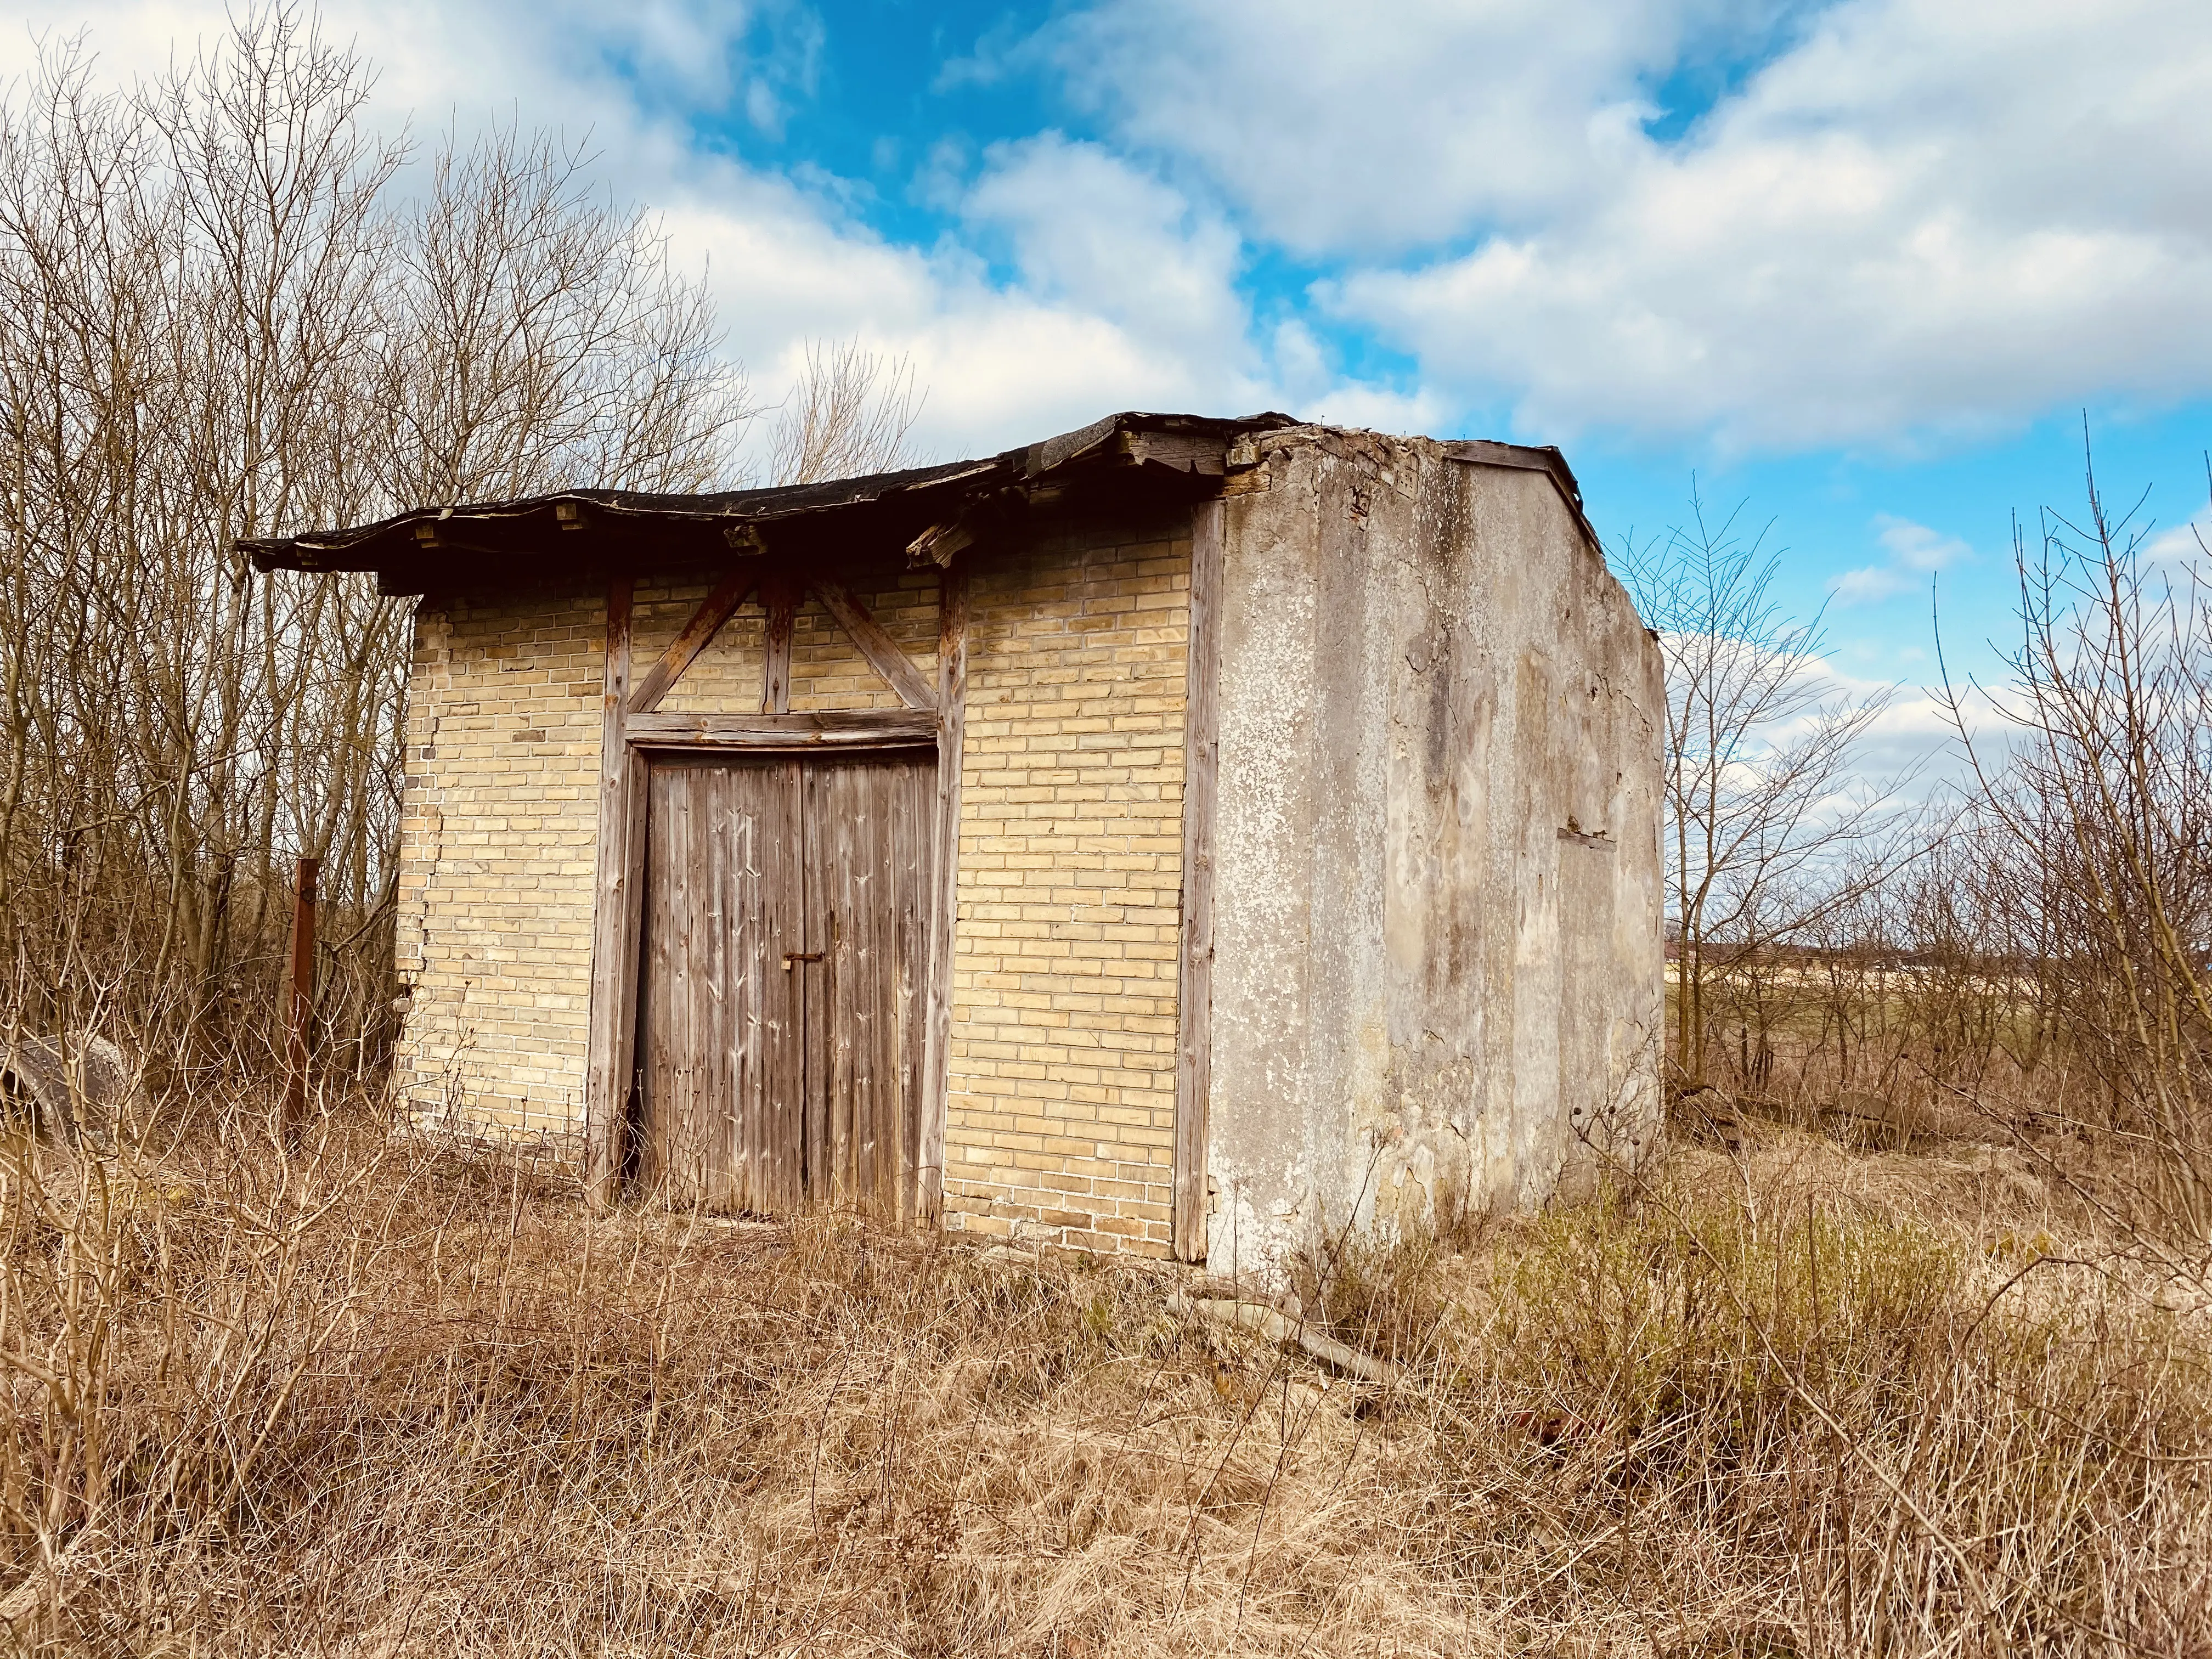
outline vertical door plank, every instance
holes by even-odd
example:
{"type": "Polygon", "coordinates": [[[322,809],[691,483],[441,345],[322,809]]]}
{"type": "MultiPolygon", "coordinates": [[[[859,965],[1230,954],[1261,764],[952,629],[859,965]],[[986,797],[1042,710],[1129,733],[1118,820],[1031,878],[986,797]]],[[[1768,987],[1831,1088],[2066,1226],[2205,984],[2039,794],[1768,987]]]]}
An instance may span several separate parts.
{"type": "Polygon", "coordinates": [[[764,843],[763,897],[764,945],[760,957],[763,972],[775,976],[770,1005],[777,1015],[769,1031],[769,1059],[763,1072],[762,1130],[765,1156],[774,1173],[769,1200],[758,1206],[770,1213],[795,1214],[805,1204],[807,1183],[805,1126],[805,1048],[809,1015],[805,996],[804,963],[782,972],[782,952],[805,949],[805,890],[803,769],[796,760],[780,760],[763,769],[773,785],[775,814],[763,823],[764,843]]]}
{"type": "Polygon", "coordinates": [[[811,763],[806,809],[810,943],[825,951],[807,982],[810,1115],[819,1154],[812,1199],[856,1206],[890,1221],[909,1216],[922,1078],[920,1048],[929,947],[927,846],[934,793],[932,766],[912,757],[885,756],[811,763]]]}
{"type": "Polygon", "coordinates": [[[683,787],[671,792],[665,842],[668,851],[669,892],[665,912],[670,938],[668,1000],[670,1008],[668,1074],[672,1111],[671,1152],[678,1188],[690,1202],[711,1202],[713,1195],[705,1184],[702,1125],[700,1121],[699,1050],[694,1003],[697,983],[696,914],[699,884],[694,866],[697,805],[712,776],[698,769],[685,769],[683,787]]]}
{"type": "Polygon", "coordinates": [[[1206,1165],[1211,1074],[1211,972],[1212,961],[1213,832],[1218,749],[1218,690],[1224,506],[1218,499],[1200,503],[1194,510],[1188,613],[1182,902],[1178,976],[1179,1041],[1176,1059],[1173,1248],[1180,1260],[1195,1262],[1206,1260],[1210,1205],[1206,1165]]]}
{"type": "Polygon", "coordinates": [[[611,1147],[618,1169],[627,1169],[635,1159],[630,1139],[637,1132],[634,1115],[641,1085],[639,1004],[642,990],[641,968],[647,880],[648,800],[651,766],[646,756],[632,749],[627,757],[627,810],[623,841],[624,872],[620,964],[621,1016],[615,1028],[613,1063],[617,1129],[611,1147]]]}
{"type": "Polygon", "coordinates": [[[779,960],[796,929],[796,767],[784,761],[670,760],[653,766],[647,836],[651,853],[643,1001],[646,1037],[644,1165],[672,1202],[787,1214],[795,1205],[800,1071],[794,995],[779,960]]]}
{"type": "Polygon", "coordinates": [[[877,959],[874,974],[880,1008],[872,1047],[875,1204],[885,1219],[898,1220],[909,1206],[902,1195],[912,1179],[907,1125],[919,1103],[910,1088],[909,1068],[903,1064],[904,1032],[912,1023],[907,1001],[914,983],[906,957],[913,935],[911,919],[922,897],[914,885],[908,829],[912,806],[905,784],[916,768],[896,765],[884,769],[876,781],[872,843],[886,890],[875,908],[874,949],[877,959]]]}
{"type": "Polygon", "coordinates": [[[682,1155],[678,1109],[681,1093],[676,1069],[684,1060],[675,1036],[680,1021],[674,1005],[683,890],[679,873],[673,869],[673,826],[678,822],[678,799],[690,781],[684,769],[656,764],[647,767],[647,888],[640,1015],[644,1060],[639,1167],[641,1178],[656,1189],[671,1190],[682,1155]]]}
{"type": "Polygon", "coordinates": [[[672,935],[665,912],[673,885],[667,878],[665,793],[672,785],[666,767],[647,763],[646,770],[647,803],[643,831],[647,852],[637,1025],[641,1066],[641,1107],[636,1171],[640,1182],[649,1189],[659,1189],[667,1178],[667,1132],[662,1121],[668,1089],[660,1071],[670,1054],[666,1031],[667,959],[672,935]]]}
{"type": "Polygon", "coordinates": [[[921,1034],[923,1051],[910,1214],[933,1224],[941,1213],[945,1127],[949,1103],[961,785],[969,623],[969,579],[964,567],[945,569],[940,577],[938,706],[940,721],[928,859],[920,870],[927,895],[927,959],[918,979],[925,998],[921,1034]]]}
{"type": "Polygon", "coordinates": [[[746,993],[732,1012],[730,1036],[733,1067],[726,1131],[732,1144],[732,1206],[766,1212],[773,1202],[775,1182],[767,1126],[773,1109],[775,1047],[771,1034],[782,1022],[784,990],[772,968],[777,945],[768,900],[774,873],[767,850],[779,824],[773,766],[732,767],[727,772],[732,799],[729,865],[732,887],[727,919],[738,964],[732,976],[746,993]]]}
{"type": "Polygon", "coordinates": [[[761,981],[755,1061],[732,1099],[733,1133],[744,1144],[748,1172],[737,1205],[760,1214],[788,1213],[787,1115],[799,1074],[791,1047],[796,1013],[795,993],[782,967],[781,952],[788,948],[787,895],[795,868],[788,842],[799,830],[799,818],[788,795],[788,763],[774,760],[733,769],[750,787],[748,890],[738,925],[753,943],[746,953],[750,971],[761,981]]]}
{"type": "Polygon", "coordinates": [[[867,881],[874,873],[861,852],[867,830],[867,760],[857,764],[822,769],[825,798],[836,816],[823,828],[828,858],[821,869],[830,899],[827,915],[825,979],[817,983],[830,1007],[830,1086],[835,1089],[831,1125],[842,1143],[836,1168],[842,1176],[842,1202],[866,1206],[876,1152],[869,1115],[867,1054],[869,1031],[869,957],[867,881]]]}
{"type": "Polygon", "coordinates": [[[635,1007],[635,929],[630,925],[642,851],[633,835],[635,758],[623,735],[624,708],[629,691],[634,581],[626,573],[611,579],[607,594],[605,650],[586,1082],[586,1187],[587,1201],[600,1210],[612,1203],[622,1164],[629,1070],[625,1061],[635,1007]]]}
{"type": "Polygon", "coordinates": [[[884,863],[879,842],[881,815],[874,787],[884,769],[879,763],[869,763],[842,769],[846,809],[836,836],[842,902],[834,929],[837,942],[836,988],[842,1008],[838,1059],[845,1080],[853,1150],[851,1186],[854,1203],[875,1209],[882,1159],[877,1119],[882,1079],[877,1060],[879,1033],[891,1009],[890,991],[878,981],[884,958],[879,939],[884,904],[892,897],[890,875],[884,863]]]}
{"type": "Polygon", "coordinates": [[[781,1014],[769,1002],[782,988],[762,971],[763,956],[775,948],[763,901],[766,885],[762,846],[774,819],[768,805],[773,797],[757,768],[731,767],[724,773],[730,804],[725,862],[729,990],[727,1034],[730,1073],[722,1133],[730,1150],[729,1203],[733,1209],[764,1208],[767,1188],[762,1126],[769,1093],[764,1081],[772,1051],[763,1035],[781,1014]]]}
{"type": "MultiPolygon", "coordinates": [[[[804,1129],[807,1160],[805,1185],[807,1200],[817,1204],[833,1202],[840,1176],[829,1036],[835,1018],[822,995],[823,963],[802,962],[792,968],[794,988],[800,1000],[805,1030],[803,1063],[805,1099],[804,1129]]],[[[803,769],[801,815],[801,927],[795,947],[810,955],[826,953],[827,913],[833,907],[824,872],[828,854],[818,841],[831,812],[821,798],[824,768],[810,765],[803,769]]]]}
{"type": "Polygon", "coordinates": [[[701,1055],[700,1130],[708,1205],[724,1210],[735,1204],[732,1054],[735,1040],[728,975],[735,949],[731,908],[734,897],[733,845],[738,836],[736,779],[726,767],[708,774],[700,795],[699,844],[693,858],[700,883],[691,899],[700,973],[695,1003],[696,1037],[701,1055]]]}
{"type": "Polygon", "coordinates": [[[811,1145],[817,1157],[809,1197],[817,1203],[850,1204],[855,1200],[860,1156],[854,1069],[856,1010],[853,999],[859,968],[853,844],[855,775],[866,762],[842,761],[808,766],[805,815],[807,949],[823,960],[805,965],[811,1145]]]}
{"type": "Polygon", "coordinates": [[[896,1121],[887,1126],[899,1152],[892,1206],[901,1221],[912,1221],[917,1214],[921,1117],[927,1091],[927,1045],[933,939],[931,916],[934,896],[933,849],[936,803],[935,767],[925,764],[904,767],[895,776],[897,798],[892,867],[899,878],[896,972],[890,981],[898,1017],[890,1037],[897,1079],[896,1121]]]}

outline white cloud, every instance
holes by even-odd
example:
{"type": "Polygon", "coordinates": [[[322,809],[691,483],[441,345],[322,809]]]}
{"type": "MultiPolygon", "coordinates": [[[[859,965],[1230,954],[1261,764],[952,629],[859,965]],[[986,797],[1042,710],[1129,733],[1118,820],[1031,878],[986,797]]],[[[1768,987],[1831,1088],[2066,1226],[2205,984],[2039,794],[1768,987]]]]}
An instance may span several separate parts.
{"type": "Polygon", "coordinates": [[[1406,435],[1431,434],[1447,429],[1453,417],[1443,399],[1431,390],[1405,392],[1364,383],[1348,382],[1298,405],[1302,417],[1317,422],[1406,435]]]}
{"type": "Polygon", "coordinates": [[[2201,565],[2208,560],[2207,547],[2212,547],[2212,507],[2208,507],[2184,523],[2155,532],[2148,538],[2140,551],[2144,562],[2177,566],[2201,565]]]}
{"type": "Polygon", "coordinates": [[[1242,250],[1237,237],[1223,222],[1196,211],[1184,196],[1095,144],[1073,143],[1049,133],[988,150],[983,171],[963,198],[959,210],[969,225],[1007,238],[1028,289],[1060,299],[1128,328],[1188,362],[1218,362],[1242,349],[1248,318],[1234,287],[1242,250]]]}
{"type": "Polygon", "coordinates": [[[1643,82],[1705,41],[1762,37],[1779,0],[1399,0],[1384,12],[1331,0],[1224,0],[1197,8],[1176,0],[1109,0],[1054,24],[1029,49],[1064,72],[1078,96],[1104,112],[1124,143],[1194,161],[1245,210],[1260,235],[1306,253],[1388,252],[1458,237],[1480,217],[1541,223],[1600,184],[1612,154],[1648,108],[1643,82]]]}
{"type": "Polygon", "coordinates": [[[1523,430],[1549,437],[1603,426],[1663,437],[1709,434],[1737,451],[1983,434],[2085,396],[2183,397],[2212,389],[2212,15],[2196,0],[1839,0],[1778,35],[1766,10],[1709,0],[1410,3],[1376,15],[1317,0],[1182,9],[1164,0],[1119,0],[1062,26],[1063,58],[1129,138],[1211,179],[1259,231],[1346,267],[1319,295],[1352,325],[1378,329],[1418,356],[1425,379],[1462,404],[1505,398],[1523,430]],[[1725,45],[1731,29],[1747,32],[1756,67],[1678,143],[1648,136],[1648,87],[1725,45]],[[1403,246],[1456,239],[1461,249],[1401,264],[1403,246]]]}
{"type": "Polygon", "coordinates": [[[728,169],[667,217],[680,246],[705,252],[732,341],[765,386],[781,385],[796,368],[806,338],[857,337],[875,349],[909,358],[928,393],[920,440],[937,457],[981,453],[1083,424],[1109,410],[1133,407],[1236,414],[1281,407],[1316,418],[1402,430],[1433,429],[1448,418],[1440,398],[1359,381],[1337,370],[1323,342],[1295,319],[1258,331],[1237,283],[1244,248],[1218,214],[1102,147],[1050,133],[988,147],[976,158],[950,148],[930,163],[929,190],[963,233],[926,249],[892,244],[828,211],[820,198],[780,180],[728,169]],[[987,255],[1002,257],[1012,280],[994,280],[987,255]]]}
{"type": "MultiPolygon", "coordinates": [[[[2000,429],[2051,407],[2117,393],[2152,399],[2212,392],[2212,25],[2196,0],[1406,0],[1382,14],[1327,0],[1099,1],[1021,43],[1003,30],[952,82],[1053,67],[1103,119],[1110,143],[1042,133],[983,149],[948,142],[922,164],[945,234],[927,246],[887,243],[858,219],[866,186],[815,170],[751,168],[696,143],[703,117],[783,130],[817,84],[824,25],[800,0],[443,4],[331,0],[325,36],[354,39],[382,70],[379,118],[431,131],[509,115],[592,138],[614,193],[659,209],[683,260],[709,260],[732,343],[771,388],[808,337],[853,336],[912,356],[930,392],[924,439],[939,454],[999,447],[1129,404],[1236,411],[1264,406],[1391,428],[1449,428],[1469,408],[1507,406],[1525,434],[1548,441],[1599,428],[1747,450],[1878,443],[2000,429]],[[1272,245],[1334,270],[1303,319],[1248,292],[1272,245]],[[1733,88],[1685,136],[1652,138],[1655,88],[1734,76],[1733,88]],[[1331,317],[1411,361],[1388,385],[1355,380],[1321,325],[1331,317]]],[[[88,17],[108,73],[148,70],[225,27],[215,0],[32,0],[29,30],[66,31],[88,17]]],[[[28,34],[0,37],[0,76],[25,66],[28,34]]],[[[1847,598],[1894,580],[1871,565],[1847,598]]]]}
{"type": "MultiPolygon", "coordinates": [[[[428,0],[326,0],[311,19],[323,41],[360,52],[376,75],[368,118],[389,133],[409,129],[419,138],[456,126],[464,136],[495,119],[559,130],[573,142],[590,138],[601,176],[620,197],[661,202],[664,185],[697,167],[682,115],[742,100],[750,83],[787,89],[812,73],[805,51],[762,20],[791,12],[786,6],[685,6],[671,0],[616,8],[592,6],[587,0],[501,0],[464,6],[428,0]],[[650,109],[637,98],[637,76],[649,78],[656,95],[650,109]]],[[[23,29],[0,31],[0,82],[12,82],[33,68],[39,40],[83,33],[102,81],[117,85],[216,47],[232,30],[222,0],[30,0],[23,29]]]]}
{"type": "Polygon", "coordinates": [[[1963,539],[1885,513],[1876,516],[1877,540],[1887,556],[1881,563],[1846,571],[1830,580],[1829,589],[1838,603],[1844,605],[1875,602],[1913,591],[1924,591],[1929,577],[1957,562],[1972,559],[1972,550],[1963,539]]]}
{"type": "MultiPolygon", "coordinates": [[[[1903,800],[1923,800],[1948,786],[1961,787],[1971,786],[1971,770],[1951,708],[1940,693],[1901,686],[1869,726],[1859,749],[1859,770],[1870,780],[1899,781],[1903,800]]],[[[1991,752],[2007,742],[2011,727],[1992,721],[1982,699],[1970,698],[1965,712],[1975,739],[1991,752]]]]}
{"type": "MultiPolygon", "coordinates": [[[[1825,708],[1880,705],[1853,746],[1855,757],[1845,778],[1846,787],[1893,791],[1899,802],[1920,802],[1947,786],[1965,784],[1969,776],[1957,718],[1943,690],[1847,673],[1831,656],[1803,659],[1805,681],[1825,708]]],[[[1978,691],[1963,689],[1960,712],[1978,741],[2002,745],[2013,728],[1978,691]]],[[[1768,741],[1780,743],[1804,736],[1818,716],[1809,715],[1763,734],[1768,741]]]]}
{"type": "Polygon", "coordinates": [[[1194,217],[1179,195],[1095,149],[1049,137],[991,149],[972,179],[952,171],[939,182],[947,206],[983,246],[1003,246],[1014,269],[1012,283],[994,281],[982,256],[962,240],[921,249],[885,241],[786,182],[729,167],[665,216],[678,246],[703,255],[731,341],[764,389],[783,385],[797,369],[807,339],[857,337],[876,350],[908,358],[927,394],[919,441],[936,458],[988,452],[1085,423],[1112,410],[1143,406],[1238,413],[1268,404],[1273,391],[1262,356],[1248,341],[1249,317],[1233,287],[1237,244],[1230,234],[1194,217]]]}

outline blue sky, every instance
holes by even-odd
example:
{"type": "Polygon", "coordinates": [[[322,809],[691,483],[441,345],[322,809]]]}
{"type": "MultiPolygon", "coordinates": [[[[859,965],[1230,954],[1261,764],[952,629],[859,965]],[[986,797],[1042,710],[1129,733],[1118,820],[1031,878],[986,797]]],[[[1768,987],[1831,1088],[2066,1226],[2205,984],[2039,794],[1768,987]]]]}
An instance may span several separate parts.
{"type": "MultiPolygon", "coordinates": [[[[377,119],[426,131],[503,117],[591,134],[608,187],[660,213],[681,258],[709,274],[730,338],[763,396],[776,395],[809,339],[854,337],[911,359],[929,396],[919,441],[936,458],[1003,448],[1127,406],[1237,413],[1265,407],[1389,429],[1560,443],[1577,469],[1601,534],[1650,533],[1679,520],[1693,472],[1708,501],[1771,521],[1801,611],[1826,604],[1836,667],[1856,678],[1919,684],[1932,673],[1928,581],[1942,581],[1948,646],[1978,670],[2007,620],[2012,516],[2078,504],[2085,412],[2107,489],[2173,529],[2204,508],[2212,392],[2212,6],[2191,0],[1400,0],[1386,8],[1290,0],[1066,0],[1060,4],[532,0],[331,0],[324,25],[381,66],[377,119]]],[[[0,70],[20,67],[35,30],[85,27],[110,70],[128,74],[222,28],[219,3],[33,3],[25,35],[0,46],[0,70]]],[[[1900,742],[1926,712],[1909,704],[1894,719],[1900,742]]]]}

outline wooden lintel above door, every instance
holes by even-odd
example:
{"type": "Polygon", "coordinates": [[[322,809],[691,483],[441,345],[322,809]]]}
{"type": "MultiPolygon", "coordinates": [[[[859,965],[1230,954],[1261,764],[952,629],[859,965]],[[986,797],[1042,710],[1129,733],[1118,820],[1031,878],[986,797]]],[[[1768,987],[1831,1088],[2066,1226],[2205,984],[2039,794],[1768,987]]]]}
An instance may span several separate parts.
{"type": "Polygon", "coordinates": [[[676,714],[634,716],[624,725],[624,734],[630,744],[647,748],[690,748],[799,751],[867,747],[926,746],[935,744],[939,721],[935,710],[880,709],[752,715],[676,714]]]}

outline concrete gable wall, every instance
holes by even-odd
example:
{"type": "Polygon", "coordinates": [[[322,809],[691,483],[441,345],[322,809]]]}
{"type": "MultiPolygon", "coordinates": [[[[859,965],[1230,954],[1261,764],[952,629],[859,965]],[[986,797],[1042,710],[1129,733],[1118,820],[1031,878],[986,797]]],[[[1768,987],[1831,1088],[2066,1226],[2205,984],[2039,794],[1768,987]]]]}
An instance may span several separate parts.
{"type": "Polygon", "coordinates": [[[1212,1069],[1210,1262],[1232,1271],[1351,1223],[1429,1223],[1458,1209],[1540,1201],[1595,1140],[1627,1147],[1652,1131],[1660,1011],[1657,652],[1544,474],[1454,463],[1437,443],[1302,428],[1261,440],[1262,465],[1232,481],[1226,511],[1212,1069]]]}

